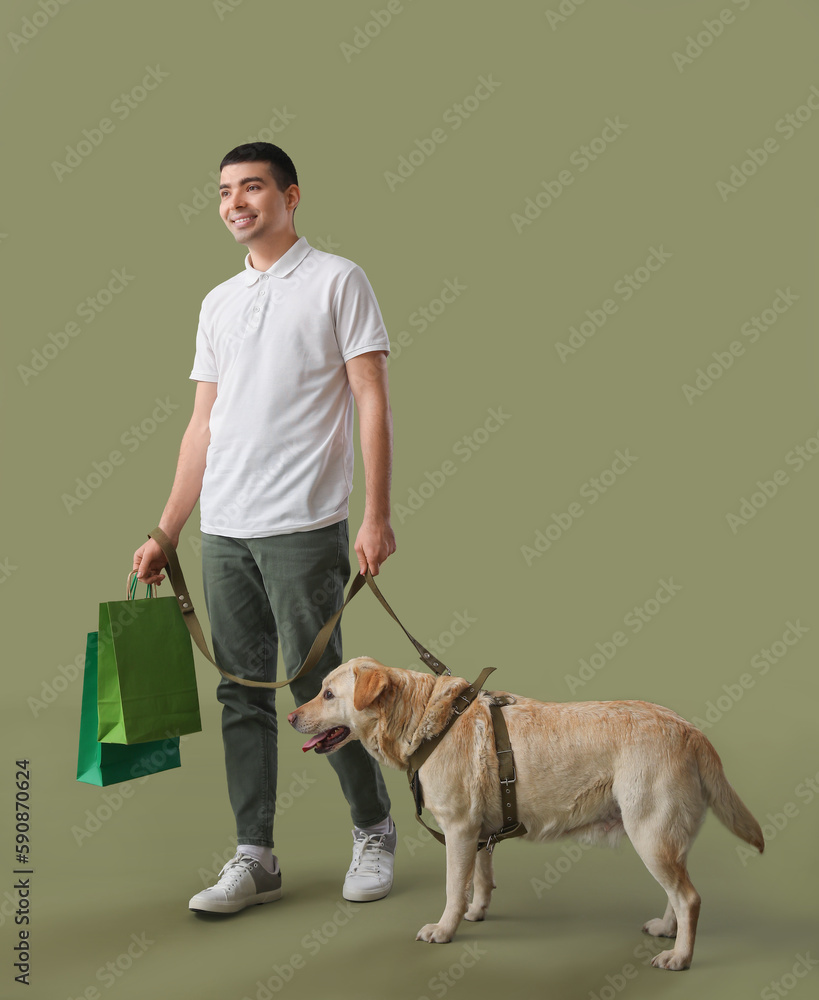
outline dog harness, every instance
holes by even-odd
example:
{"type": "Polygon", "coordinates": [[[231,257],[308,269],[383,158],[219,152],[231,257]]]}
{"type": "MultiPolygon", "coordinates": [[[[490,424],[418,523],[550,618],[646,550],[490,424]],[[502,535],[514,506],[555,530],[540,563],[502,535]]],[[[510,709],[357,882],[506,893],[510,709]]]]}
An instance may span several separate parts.
{"type": "MultiPolygon", "coordinates": [[[[496,843],[502,840],[525,835],[527,831],[524,825],[517,820],[515,783],[517,779],[513,751],[502,709],[513,701],[508,696],[493,694],[490,698],[489,705],[498,765],[503,824],[500,830],[492,832],[485,840],[481,839],[477,842],[477,852],[485,848],[490,855],[496,843]]],[[[468,688],[454,699],[452,712],[448,721],[441,731],[423,742],[410,757],[407,773],[416,808],[416,818],[440,843],[445,844],[445,835],[429,826],[422,819],[423,797],[419,772],[420,768],[433,753],[450,729],[472,704],[489,675],[496,668],[490,667],[484,670],[468,688]]],[[[445,667],[443,672],[450,673],[445,667]]]]}
{"type": "MultiPolygon", "coordinates": [[[[220,668],[211,655],[195,612],[174,545],[160,528],[156,528],[147,535],[159,544],[167,560],[168,575],[184,620],[195,644],[225,678],[245,686],[275,689],[286,685],[310,672],[318,662],[345,607],[366,583],[387,612],[401,628],[415,647],[423,663],[439,676],[451,675],[451,671],[408,632],[381,593],[368,569],[365,575],[357,574],[350,585],[345,601],[320,630],[301,666],[293,677],[280,682],[260,682],[240,678],[220,668]]],[[[525,835],[527,830],[517,819],[515,787],[516,775],[513,750],[502,711],[503,706],[513,702],[506,695],[490,695],[489,705],[498,764],[503,823],[500,830],[492,832],[486,839],[477,841],[477,851],[484,849],[491,854],[495,844],[505,839],[525,835]]],[[[441,731],[423,742],[410,757],[407,772],[416,807],[416,818],[440,843],[445,843],[444,835],[428,826],[422,818],[423,794],[418,772],[459,718],[469,709],[494,667],[487,667],[473,683],[454,699],[452,713],[441,731]]]]}

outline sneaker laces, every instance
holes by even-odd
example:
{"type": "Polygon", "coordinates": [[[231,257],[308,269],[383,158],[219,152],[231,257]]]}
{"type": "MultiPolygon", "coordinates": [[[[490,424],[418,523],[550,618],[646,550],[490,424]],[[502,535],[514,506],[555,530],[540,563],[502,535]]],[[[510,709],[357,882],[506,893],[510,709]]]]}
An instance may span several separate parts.
{"type": "Polygon", "coordinates": [[[220,872],[216,884],[212,887],[222,889],[227,891],[235,887],[244,872],[250,870],[250,864],[254,859],[248,855],[242,854],[235,856],[226,863],[220,872]]]}
{"type": "Polygon", "coordinates": [[[354,843],[353,856],[348,875],[363,874],[369,873],[378,874],[380,870],[381,851],[384,847],[386,834],[368,834],[362,831],[354,834],[354,843]]]}

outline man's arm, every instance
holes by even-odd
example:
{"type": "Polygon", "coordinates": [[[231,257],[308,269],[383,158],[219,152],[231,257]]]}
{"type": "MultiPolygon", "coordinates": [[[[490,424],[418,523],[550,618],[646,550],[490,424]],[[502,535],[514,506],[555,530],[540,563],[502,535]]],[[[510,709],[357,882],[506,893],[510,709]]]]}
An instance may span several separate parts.
{"type": "Polygon", "coordinates": [[[389,398],[386,352],[374,351],[356,356],[346,363],[347,376],[358,408],[361,449],[365,470],[365,509],[363,521],[354,544],[362,575],[369,568],[373,576],[378,574],[380,565],[396,550],[396,541],[390,523],[390,492],[392,453],[392,420],[389,398]]]}
{"type": "MultiPolygon", "coordinates": [[[[207,450],[210,440],[209,420],[212,407],[217,395],[217,383],[200,381],[197,385],[192,417],[182,439],[176,472],[170,495],[158,525],[174,545],[178,544],[179,536],[200,495],[206,463],[207,450]]],[[[133,568],[141,582],[158,584],[165,578],[160,572],[167,561],[158,543],[151,539],[135,552],[133,568]]]]}

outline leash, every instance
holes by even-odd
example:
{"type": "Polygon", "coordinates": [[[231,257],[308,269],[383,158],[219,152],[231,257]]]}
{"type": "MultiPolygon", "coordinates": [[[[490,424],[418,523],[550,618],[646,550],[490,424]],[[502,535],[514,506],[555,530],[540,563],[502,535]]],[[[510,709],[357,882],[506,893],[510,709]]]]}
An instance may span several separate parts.
{"type": "Polygon", "coordinates": [[[241,678],[225,670],[217,664],[210,652],[192,602],[174,545],[160,528],[155,528],[147,535],[159,544],[167,560],[168,576],[184,620],[193,640],[202,653],[227,679],[244,686],[272,689],[283,687],[304,676],[316,666],[328,644],[333,631],[345,608],[366,583],[389,614],[399,625],[417,650],[422,661],[439,676],[451,675],[451,671],[408,632],[381,593],[368,569],[365,577],[357,573],[350,585],[344,603],[325,623],[316,637],[305,659],[294,676],[286,680],[277,682],[262,682],[241,678]]]}
{"type": "MultiPolygon", "coordinates": [[[[401,628],[416,649],[422,662],[440,676],[451,675],[451,671],[410,634],[381,593],[368,569],[365,575],[357,574],[351,583],[342,606],[325,622],[315,639],[305,659],[293,677],[280,682],[262,682],[241,678],[225,670],[217,664],[210,652],[194,608],[175,547],[163,530],[157,527],[147,534],[160,546],[167,560],[168,576],[185,623],[197,647],[225,678],[243,686],[272,689],[283,687],[304,676],[315,667],[325,650],[333,631],[345,608],[366,583],[387,612],[401,628]]],[[[495,844],[505,839],[524,835],[528,831],[517,820],[515,788],[516,776],[513,751],[501,708],[510,701],[503,696],[495,695],[489,703],[496,751],[498,758],[501,801],[504,823],[499,831],[491,833],[487,839],[478,841],[477,850],[485,849],[491,854],[495,844]]],[[[407,772],[416,807],[416,819],[441,843],[445,843],[444,835],[428,826],[422,818],[423,795],[418,772],[462,714],[471,706],[494,667],[487,667],[479,676],[455,701],[449,721],[440,732],[424,742],[410,757],[407,772]]]]}

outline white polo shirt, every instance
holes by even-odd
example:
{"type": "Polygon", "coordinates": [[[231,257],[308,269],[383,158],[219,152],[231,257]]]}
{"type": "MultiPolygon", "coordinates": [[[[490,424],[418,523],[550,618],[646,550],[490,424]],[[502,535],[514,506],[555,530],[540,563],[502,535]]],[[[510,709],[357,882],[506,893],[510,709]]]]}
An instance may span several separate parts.
{"type": "Polygon", "coordinates": [[[348,259],[315,249],[302,237],[266,271],[257,271],[245,258],[245,270],[215,287],[202,301],[191,380],[219,383],[210,419],[211,438],[200,499],[201,531],[235,537],[257,537],[309,530],[340,521],[348,515],[348,498],[353,486],[354,440],[354,402],[344,363],[363,352],[389,351],[389,340],[374,292],[362,268],[348,259]]]}

